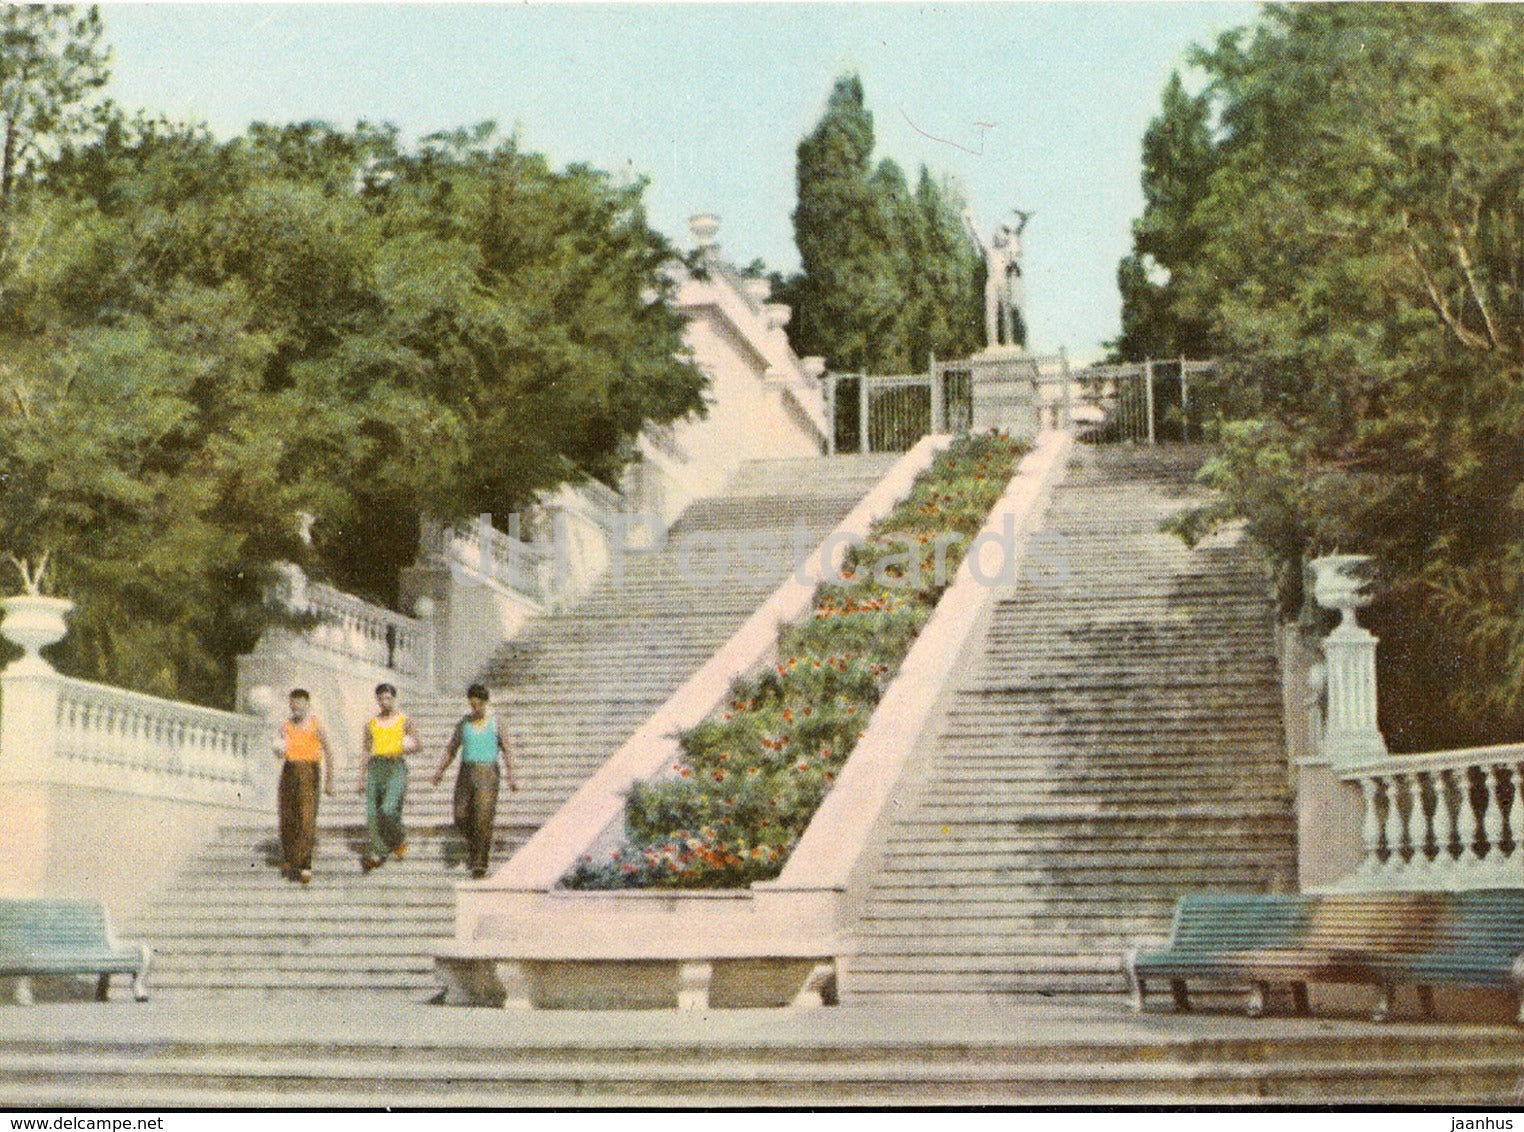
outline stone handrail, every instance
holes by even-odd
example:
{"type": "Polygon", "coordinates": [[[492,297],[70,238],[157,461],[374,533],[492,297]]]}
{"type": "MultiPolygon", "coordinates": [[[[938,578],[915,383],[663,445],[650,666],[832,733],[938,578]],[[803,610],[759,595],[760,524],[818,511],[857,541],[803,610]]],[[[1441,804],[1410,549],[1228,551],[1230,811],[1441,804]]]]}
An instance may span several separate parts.
{"type": "Polygon", "coordinates": [[[1341,890],[1446,890],[1524,886],[1524,743],[1373,759],[1343,770],[1342,779],[1359,787],[1363,802],[1362,840],[1366,856],[1356,871],[1331,887],[1341,890]]]}
{"type": "MultiPolygon", "coordinates": [[[[596,480],[588,480],[576,485],[571,495],[581,502],[585,513],[607,530],[612,530],[617,524],[617,516],[628,512],[629,508],[625,497],[612,488],[596,480]]],[[[686,462],[686,454],[676,458],[681,462],[686,462]]],[[[667,435],[670,439],[670,428],[667,435]]]]}
{"type": "Polygon", "coordinates": [[[288,604],[293,611],[317,618],[318,622],[303,635],[314,648],[395,672],[401,676],[423,680],[431,678],[431,632],[423,622],[356,597],[323,583],[305,582],[290,597],[288,604]]]}
{"type": "Polygon", "coordinates": [[[548,548],[500,532],[487,520],[478,522],[474,528],[463,525],[449,529],[425,527],[422,538],[425,553],[463,567],[543,606],[552,597],[544,566],[552,554],[548,548]]]}
{"type": "Polygon", "coordinates": [[[688,453],[677,441],[674,429],[669,425],[648,425],[642,434],[653,448],[667,458],[678,463],[686,463],[689,459],[688,453]]]}
{"type": "Polygon", "coordinates": [[[15,672],[14,668],[4,676],[5,713],[0,722],[0,779],[86,787],[142,796],[221,805],[263,805],[267,791],[273,733],[263,719],[178,702],[61,676],[51,671],[15,672]]]}
{"type": "Polygon", "coordinates": [[[231,788],[253,783],[255,767],[266,760],[270,742],[270,727],[258,718],[168,700],[60,676],[54,750],[57,757],[159,776],[169,780],[201,781],[231,788]]]}

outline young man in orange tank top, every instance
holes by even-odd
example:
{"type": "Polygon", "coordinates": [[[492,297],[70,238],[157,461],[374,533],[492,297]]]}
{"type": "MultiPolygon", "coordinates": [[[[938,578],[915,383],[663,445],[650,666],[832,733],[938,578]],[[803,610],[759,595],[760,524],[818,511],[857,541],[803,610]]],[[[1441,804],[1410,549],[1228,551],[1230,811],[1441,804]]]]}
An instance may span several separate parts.
{"type": "Polygon", "coordinates": [[[333,796],[334,760],[322,722],[311,713],[311,698],[306,690],[299,688],[291,692],[288,700],[290,717],[282,726],[280,736],[274,745],[276,755],[283,759],[278,796],[278,814],[283,863],[282,875],[306,886],[312,879],[311,864],[315,841],[320,773],[325,794],[333,796]]]}
{"type": "Polygon", "coordinates": [[[365,726],[361,740],[360,778],[357,790],[366,797],[368,841],[366,854],[362,859],[362,869],[367,873],[382,864],[389,854],[402,860],[408,850],[402,812],[407,776],[406,755],[418,752],[421,744],[414,722],[396,709],[397,692],[393,685],[383,682],[375,690],[379,711],[365,726]]]}

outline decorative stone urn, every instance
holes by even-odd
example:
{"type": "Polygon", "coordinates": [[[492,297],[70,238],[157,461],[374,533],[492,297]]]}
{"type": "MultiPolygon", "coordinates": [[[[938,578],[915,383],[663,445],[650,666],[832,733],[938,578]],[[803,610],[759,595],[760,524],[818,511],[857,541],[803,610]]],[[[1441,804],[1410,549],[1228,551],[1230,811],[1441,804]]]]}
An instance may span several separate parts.
{"type": "Polygon", "coordinates": [[[711,213],[700,213],[689,217],[689,226],[691,235],[696,247],[703,249],[711,247],[715,244],[716,238],[721,225],[721,219],[718,215],[711,213]]]}
{"type": "Polygon", "coordinates": [[[0,599],[0,607],[4,612],[4,618],[0,625],[0,636],[22,648],[26,654],[8,667],[7,672],[18,674],[33,673],[50,673],[55,670],[39,655],[41,649],[61,641],[67,634],[66,617],[75,605],[68,599],[29,594],[0,599]]]}
{"type": "Polygon", "coordinates": [[[1310,562],[1314,577],[1314,596],[1320,606],[1341,612],[1341,624],[1355,624],[1354,611],[1369,604],[1371,600],[1370,583],[1373,572],[1373,560],[1370,556],[1342,554],[1324,556],[1310,562]]]}

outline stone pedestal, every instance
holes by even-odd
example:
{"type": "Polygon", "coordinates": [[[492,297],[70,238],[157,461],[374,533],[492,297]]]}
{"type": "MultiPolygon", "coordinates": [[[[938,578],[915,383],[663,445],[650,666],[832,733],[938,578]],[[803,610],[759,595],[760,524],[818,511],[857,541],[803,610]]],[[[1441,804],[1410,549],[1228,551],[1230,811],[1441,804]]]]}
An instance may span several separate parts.
{"type": "Polygon", "coordinates": [[[1383,757],[1389,752],[1377,724],[1376,637],[1356,622],[1355,610],[1370,602],[1369,587],[1372,559],[1358,555],[1332,555],[1311,562],[1315,578],[1314,594],[1320,606],[1341,612],[1341,622],[1323,641],[1327,703],[1322,751],[1336,769],[1383,757]]]}

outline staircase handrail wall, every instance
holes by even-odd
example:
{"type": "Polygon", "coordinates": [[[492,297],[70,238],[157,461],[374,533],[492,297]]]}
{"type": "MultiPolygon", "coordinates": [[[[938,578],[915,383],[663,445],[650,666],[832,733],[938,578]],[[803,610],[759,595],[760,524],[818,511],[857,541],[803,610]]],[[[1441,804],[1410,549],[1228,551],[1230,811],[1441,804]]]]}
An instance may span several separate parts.
{"type": "Polygon", "coordinates": [[[86,787],[157,798],[231,806],[264,805],[262,770],[273,767],[271,726],[264,719],[175,701],[46,672],[8,673],[3,677],[4,713],[0,718],[0,780],[86,787]]]}
{"type": "Polygon", "coordinates": [[[298,567],[286,566],[281,601],[291,612],[316,618],[317,623],[299,634],[308,644],[320,651],[394,672],[406,678],[432,683],[433,654],[433,629],[424,622],[344,592],[326,583],[310,581],[298,567]]]}
{"type": "MultiPolygon", "coordinates": [[[[618,522],[618,516],[629,513],[630,508],[626,497],[618,491],[596,480],[589,480],[577,485],[570,494],[580,504],[583,511],[607,530],[613,530],[618,522]]],[[[663,449],[661,439],[652,442],[670,457],[684,463],[689,458],[678,444],[670,429],[666,429],[663,437],[669,446],[663,449]]],[[[528,544],[537,550],[550,554],[550,548],[528,544]]]]}
{"type": "Polygon", "coordinates": [[[1524,888],[1524,743],[1376,758],[1342,770],[1341,779],[1359,790],[1364,808],[1361,829],[1364,858],[1354,873],[1329,887],[1340,891],[1433,890],[1524,888]]]}
{"type": "Polygon", "coordinates": [[[553,599],[554,582],[546,574],[545,566],[552,557],[552,547],[516,538],[497,529],[488,520],[472,525],[463,524],[449,527],[426,521],[420,538],[423,557],[446,562],[481,577],[489,579],[543,607],[553,599]]]}

